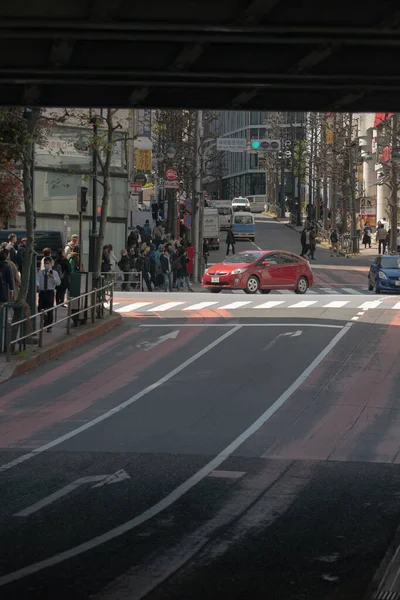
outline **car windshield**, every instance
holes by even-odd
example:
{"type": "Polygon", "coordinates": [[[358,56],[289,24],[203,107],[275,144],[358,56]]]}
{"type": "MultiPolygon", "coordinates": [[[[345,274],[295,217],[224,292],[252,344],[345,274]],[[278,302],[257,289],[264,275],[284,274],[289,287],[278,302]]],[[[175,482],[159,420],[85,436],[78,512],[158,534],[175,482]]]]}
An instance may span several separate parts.
{"type": "Polygon", "coordinates": [[[224,260],[224,263],[247,263],[249,264],[253,262],[258,258],[261,257],[262,253],[260,252],[246,252],[248,253],[237,254],[229,257],[224,260]]]}
{"type": "Polygon", "coordinates": [[[234,223],[237,224],[251,224],[253,223],[253,219],[252,216],[248,215],[241,215],[239,216],[235,216],[234,223]]]}
{"type": "Polygon", "coordinates": [[[381,261],[381,265],[383,269],[400,269],[400,257],[396,256],[390,256],[386,257],[382,257],[381,261]]]}

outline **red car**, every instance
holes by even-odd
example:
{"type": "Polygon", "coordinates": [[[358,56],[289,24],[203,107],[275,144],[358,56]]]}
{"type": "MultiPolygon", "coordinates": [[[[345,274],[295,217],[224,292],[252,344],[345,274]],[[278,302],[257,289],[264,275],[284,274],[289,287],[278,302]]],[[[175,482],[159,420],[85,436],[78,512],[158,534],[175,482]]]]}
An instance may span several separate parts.
{"type": "Polygon", "coordinates": [[[267,295],[272,289],[284,289],[293,290],[299,294],[304,294],[313,284],[313,274],[308,261],[294,254],[282,250],[259,251],[248,250],[228,257],[221,263],[216,264],[210,267],[203,273],[202,286],[215,293],[219,292],[223,289],[241,289],[250,294],[254,294],[258,291],[267,295]]]}

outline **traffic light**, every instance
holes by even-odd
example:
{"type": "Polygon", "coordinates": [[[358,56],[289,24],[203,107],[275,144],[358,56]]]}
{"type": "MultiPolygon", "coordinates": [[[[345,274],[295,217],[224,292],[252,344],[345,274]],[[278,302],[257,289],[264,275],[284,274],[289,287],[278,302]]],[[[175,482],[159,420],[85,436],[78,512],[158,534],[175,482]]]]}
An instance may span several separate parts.
{"type": "Polygon", "coordinates": [[[261,151],[279,151],[281,148],[281,141],[279,140],[262,139],[260,140],[252,140],[251,143],[251,148],[252,150],[261,151]]]}
{"type": "Polygon", "coordinates": [[[33,229],[36,229],[37,223],[37,217],[35,209],[33,212],[33,229]]]}

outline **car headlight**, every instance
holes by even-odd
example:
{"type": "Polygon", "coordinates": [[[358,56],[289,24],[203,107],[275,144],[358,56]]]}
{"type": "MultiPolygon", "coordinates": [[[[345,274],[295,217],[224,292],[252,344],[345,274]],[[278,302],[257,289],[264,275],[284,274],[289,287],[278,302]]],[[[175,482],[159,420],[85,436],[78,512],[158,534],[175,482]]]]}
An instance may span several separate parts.
{"type": "Polygon", "coordinates": [[[209,273],[208,274],[208,269],[206,269],[203,273],[203,275],[208,275],[209,273]]]}
{"type": "Polygon", "coordinates": [[[386,274],[384,272],[380,271],[379,274],[379,278],[383,280],[387,280],[388,278],[386,274]]]}
{"type": "Polygon", "coordinates": [[[231,274],[236,274],[234,275],[244,273],[246,270],[246,268],[238,268],[236,269],[232,271],[231,270],[231,274]]]}

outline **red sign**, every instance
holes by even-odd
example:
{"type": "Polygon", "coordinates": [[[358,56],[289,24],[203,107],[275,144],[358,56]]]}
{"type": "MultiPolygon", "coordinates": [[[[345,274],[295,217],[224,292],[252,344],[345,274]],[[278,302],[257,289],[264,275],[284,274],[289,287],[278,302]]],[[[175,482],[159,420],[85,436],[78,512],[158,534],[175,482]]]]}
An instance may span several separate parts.
{"type": "Polygon", "coordinates": [[[173,169],[171,168],[167,170],[165,174],[167,180],[172,181],[177,179],[178,177],[178,173],[176,169],[173,169]]]}

